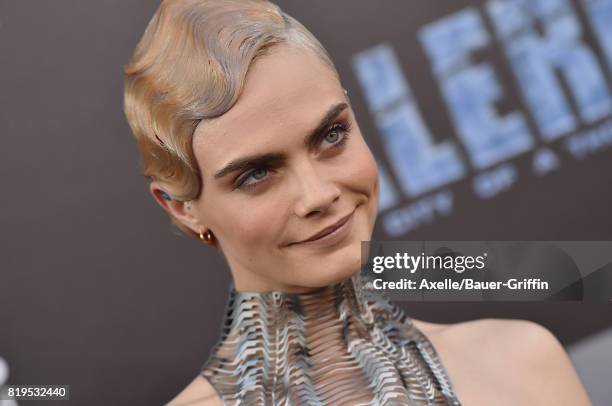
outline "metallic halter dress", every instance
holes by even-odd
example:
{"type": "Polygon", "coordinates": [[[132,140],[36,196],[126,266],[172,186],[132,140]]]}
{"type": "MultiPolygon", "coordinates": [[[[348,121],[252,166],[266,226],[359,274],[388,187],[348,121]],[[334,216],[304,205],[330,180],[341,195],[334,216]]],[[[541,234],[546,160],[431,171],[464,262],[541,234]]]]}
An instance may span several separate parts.
{"type": "Polygon", "coordinates": [[[433,345],[402,311],[379,292],[366,288],[367,280],[360,272],[344,281],[306,293],[270,292],[266,293],[237,291],[231,286],[220,338],[200,372],[208,380],[226,406],[293,405],[298,406],[415,405],[460,405],[445,369],[433,345]]]}

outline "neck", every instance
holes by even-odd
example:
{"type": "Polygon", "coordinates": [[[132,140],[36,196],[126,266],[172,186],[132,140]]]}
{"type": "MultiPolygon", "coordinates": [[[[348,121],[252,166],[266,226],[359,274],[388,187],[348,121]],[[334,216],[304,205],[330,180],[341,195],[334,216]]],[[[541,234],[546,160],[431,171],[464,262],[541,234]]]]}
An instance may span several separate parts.
{"type": "Polygon", "coordinates": [[[232,285],[230,289],[230,296],[240,301],[259,301],[267,308],[273,310],[278,314],[284,312],[298,312],[303,319],[308,319],[312,317],[321,317],[321,312],[328,313],[336,313],[344,309],[345,313],[336,316],[346,318],[350,309],[352,315],[360,317],[363,311],[362,306],[365,300],[364,295],[364,280],[361,274],[357,273],[344,280],[327,286],[299,292],[278,290],[265,292],[238,290],[232,285]]]}
{"type": "Polygon", "coordinates": [[[237,291],[231,287],[221,338],[201,371],[227,404],[279,404],[290,399],[299,405],[318,404],[342,404],[385,405],[390,401],[406,404],[457,404],[450,383],[433,347],[400,309],[373,290],[365,288],[366,280],[358,273],[343,281],[305,293],[237,291]],[[414,399],[424,399],[430,403],[414,403],[414,399]]]}

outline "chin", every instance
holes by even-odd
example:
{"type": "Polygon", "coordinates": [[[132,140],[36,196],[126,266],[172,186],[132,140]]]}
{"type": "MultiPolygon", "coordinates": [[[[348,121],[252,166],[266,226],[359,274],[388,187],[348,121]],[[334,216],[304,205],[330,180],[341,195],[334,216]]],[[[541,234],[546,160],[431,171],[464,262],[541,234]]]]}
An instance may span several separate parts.
{"type": "Polygon", "coordinates": [[[340,282],[359,272],[361,268],[361,241],[356,241],[351,244],[336,252],[334,256],[326,257],[321,257],[319,263],[315,265],[317,272],[312,274],[311,282],[313,287],[321,287],[340,282]]]}
{"type": "Polygon", "coordinates": [[[371,236],[370,223],[370,218],[364,215],[365,213],[358,208],[356,214],[354,228],[349,240],[335,250],[323,253],[308,252],[306,263],[308,264],[305,268],[300,270],[299,277],[302,286],[312,288],[323,287],[340,282],[361,271],[362,262],[362,241],[369,241],[371,236]]]}

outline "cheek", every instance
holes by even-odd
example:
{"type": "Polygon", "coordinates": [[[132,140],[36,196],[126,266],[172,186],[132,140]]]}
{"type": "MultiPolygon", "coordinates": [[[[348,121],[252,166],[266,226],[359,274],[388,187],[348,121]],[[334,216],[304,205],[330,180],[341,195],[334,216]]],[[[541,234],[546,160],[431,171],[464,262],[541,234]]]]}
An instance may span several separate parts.
{"type": "Polygon", "coordinates": [[[278,216],[275,216],[275,205],[269,203],[265,204],[249,204],[234,202],[225,202],[223,206],[224,208],[217,219],[218,226],[219,230],[225,237],[226,244],[244,252],[255,248],[260,245],[269,241],[277,229],[275,222],[278,216]]]}
{"type": "Polygon", "coordinates": [[[376,162],[369,148],[361,136],[359,136],[352,151],[346,173],[346,179],[349,179],[351,185],[354,190],[366,195],[371,199],[377,199],[378,191],[378,174],[376,162]]]}

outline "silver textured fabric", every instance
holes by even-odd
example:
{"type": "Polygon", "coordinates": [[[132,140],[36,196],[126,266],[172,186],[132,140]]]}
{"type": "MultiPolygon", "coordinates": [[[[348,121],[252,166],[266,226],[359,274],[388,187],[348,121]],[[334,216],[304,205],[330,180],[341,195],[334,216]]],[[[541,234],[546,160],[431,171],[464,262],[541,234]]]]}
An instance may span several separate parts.
{"type": "Polygon", "coordinates": [[[267,293],[237,291],[231,287],[220,339],[200,372],[215,389],[226,406],[245,405],[351,405],[461,405],[453,391],[450,380],[433,345],[411,321],[402,310],[375,290],[366,288],[367,279],[358,273],[344,281],[306,293],[271,292],[267,293]]]}

